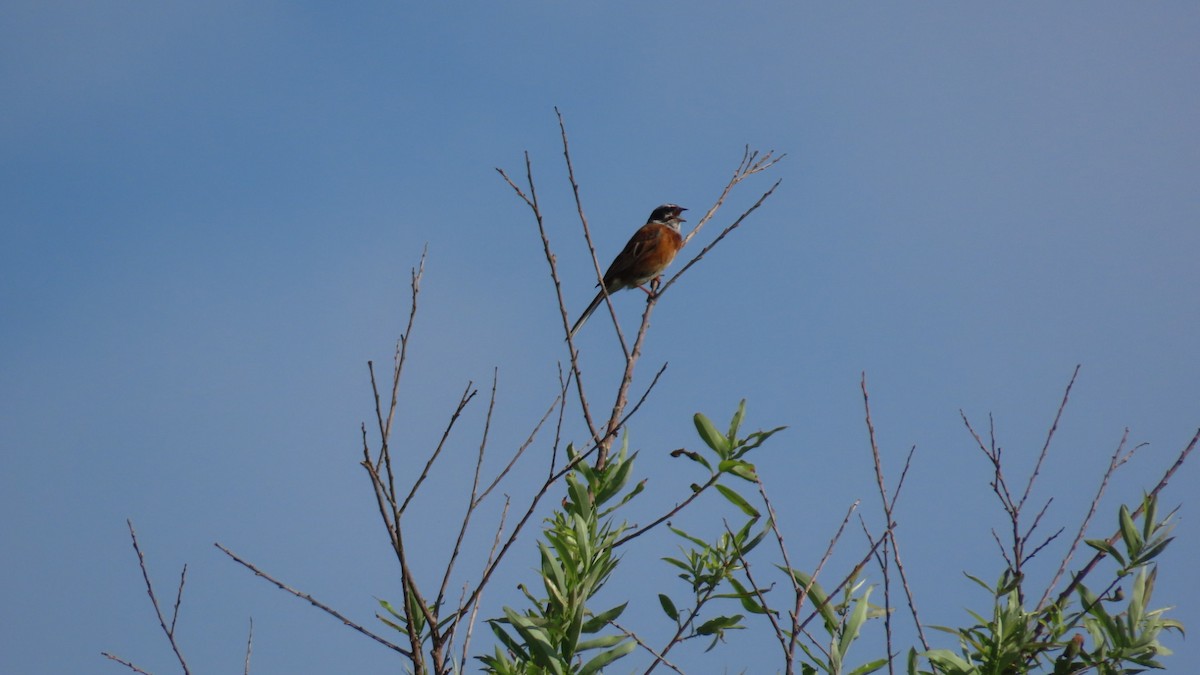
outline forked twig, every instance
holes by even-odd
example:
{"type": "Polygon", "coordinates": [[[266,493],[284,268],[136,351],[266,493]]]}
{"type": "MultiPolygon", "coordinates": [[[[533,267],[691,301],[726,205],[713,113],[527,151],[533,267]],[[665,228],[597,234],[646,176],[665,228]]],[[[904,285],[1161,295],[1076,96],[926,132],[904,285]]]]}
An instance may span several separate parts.
{"type": "MultiPolygon", "coordinates": [[[[179,645],[175,637],[175,626],[179,610],[179,605],[186,576],[186,564],[181,575],[175,607],[170,626],[168,626],[157,600],[145,561],[145,556],[140,548],[134,528],[131,520],[127,519],[127,523],[133,547],[137,555],[147,591],[162,629],[185,675],[189,675],[190,671],[179,645]]],[[[134,669],[131,664],[114,657],[110,657],[123,663],[134,669]]]]}

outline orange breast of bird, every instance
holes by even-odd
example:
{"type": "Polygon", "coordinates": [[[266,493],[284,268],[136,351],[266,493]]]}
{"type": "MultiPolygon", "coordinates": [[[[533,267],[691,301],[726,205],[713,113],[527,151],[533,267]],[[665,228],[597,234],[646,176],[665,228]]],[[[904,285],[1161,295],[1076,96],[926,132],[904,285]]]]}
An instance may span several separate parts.
{"type": "Polygon", "coordinates": [[[682,235],[672,228],[661,223],[647,223],[636,232],[606,272],[604,279],[606,287],[610,293],[623,288],[630,288],[642,285],[659,275],[670,264],[682,245],[682,235]]]}

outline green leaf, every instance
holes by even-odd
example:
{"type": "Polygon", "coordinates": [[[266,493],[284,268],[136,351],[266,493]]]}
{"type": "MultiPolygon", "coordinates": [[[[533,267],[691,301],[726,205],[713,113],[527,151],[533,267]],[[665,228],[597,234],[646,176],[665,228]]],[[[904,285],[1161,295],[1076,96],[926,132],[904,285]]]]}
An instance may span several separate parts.
{"type": "Polygon", "coordinates": [[[694,414],[694,423],[702,440],[721,457],[724,458],[730,454],[731,446],[728,438],[720,434],[712,423],[707,417],[700,413],[694,414]]]}
{"type": "Polygon", "coordinates": [[[1142,551],[1138,556],[1136,560],[1137,564],[1143,564],[1148,562],[1163,552],[1167,546],[1173,541],[1174,537],[1169,537],[1161,541],[1155,542],[1150,546],[1142,551]]]}
{"type": "Polygon", "coordinates": [[[699,463],[711,472],[712,469],[711,464],[698,453],[693,451],[686,450],[685,448],[680,448],[671,452],[669,456],[674,457],[684,456],[693,461],[699,463]]]}
{"type": "Polygon", "coordinates": [[[1142,540],[1131,516],[1127,506],[1121,505],[1119,512],[1119,516],[1121,532],[1123,538],[1127,549],[1132,557],[1136,557],[1142,546],[1142,540]]]}
{"type": "Polygon", "coordinates": [[[750,482],[757,482],[757,476],[755,466],[751,463],[741,460],[731,459],[720,462],[717,469],[721,472],[730,474],[738,477],[750,482]]]}
{"type": "Polygon", "coordinates": [[[808,595],[822,616],[828,631],[834,631],[838,623],[836,614],[828,601],[828,597],[823,590],[819,583],[815,582],[810,575],[798,570],[788,570],[802,590],[808,588],[808,595]]]}
{"type": "Polygon", "coordinates": [[[765,614],[769,611],[758,602],[756,593],[748,589],[735,577],[730,577],[728,580],[737,592],[734,595],[739,601],[743,608],[747,611],[754,614],[765,614]]]}
{"type": "Polygon", "coordinates": [[[668,525],[668,528],[677,535],[689,541],[703,549],[708,549],[710,544],[702,539],[693,536],[678,528],[668,525]]]}
{"type": "Polygon", "coordinates": [[[963,571],[964,576],[965,576],[970,580],[974,582],[985,590],[990,593],[994,593],[994,590],[992,586],[986,583],[979,578],[963,571]]]}
{"type": "Polygon", "coordinates": [[[1126,565],[1124,558],[1116,548],[1105,539],[1090,539],[1084,541],[1087,545],[1095,549],[1111,556],[1123,567],[1126,565]]]}
{"type": "Polygon", "coordinates": [[[847,622],[838,647],[841,656],[844,660],[852,643],[859,635],[860,629],[866,618],[869,607],[868,599],[871,591],[869,587],[856,601],[854,607],[847,622]]]}
{"type": "Polygon", "coordinates": [[[627,602],[603,612],[594,615],[583,624],[582,632],[588,634],[594,633],[600,630],[610,622],[618,618],[628,606],[627,602]]]}
{"type": "Polygon", "coordinates": [[[381,615],[377,614],[376,615],[377,618],[386,625],[395,630],[399,632],[407,634],[407,630],[400,625],[394,622],[389,620],[381,615]]]}
{"type": "Polygon", "coordinates": [[[669,596],[660,593],[658,596],[660,604],[665,614],[674,621],[678,622],[679,618],[679,612],[669,596]]]}
{"type": "Polygon", "coordinates": [[[579,675],[591,675],[598,672],[607,665],[628,654],[634,650],[637,646],[635,642],[631,640],[626,640],[618,646],[612,649],[598,655],[586,663],[579,672],[579,675]]]}
{"type": "Polygon", "coordinates": [[[1150,540],[1156,526],[1157,504],[1157,497],[1152,497],[1146,493],[1143,499],[1144,512],[1143,515],[1143,540],[1148,541],[1150,540]]]}
{"type": "Polygon", "coordinates": [[[956,669],[961,672],[975,672],[969,663],[951,651],[944,649],[934,649],[925,653],[926,658],[933,664],[940,668],[949,669],[956,669]]]}
{"type": "Polygon", "coordinates": [[[870,662],[859,667],[852,671],[849,675],[867,675],[880,669],[888,664],[888,659],[878,659],[878,660],[870,662]]]}
{"type": "Polygon", "coordinates": [[[737,410],[732,418],[727,438],[732,439],[736,439],[738,430],[741,424],[745,414],[746,400],[742,399],[740,402],[737,410]]]}
{"type": "Polygon", "coordinates": [[[518,614],[509,608],[505,607],[504,612],[510,624],[518,632],[526,646],[531,650],[530,654],[533,660],[540,665],[552,668],[555,673],[562,672],[557,653],[550,641],[549,637],[544,630],[537,626],[535,622],[529,618],[518,614]]]}
{"type": "Polygon", "coordinates": [[[738,457],[760,446],[774,434],[787,428],[786,426],[781,426],[770,430],[755,432],[742,441],[739,448],[738,457]]]}
{"type": "Polygon", "coordinates": [[[627,638],[623,635],[607,635],[580,642],[577,646],[577,653],[587,651],[594,649],[604,648],[619,644],[627,638]]]}
{"type": "Polygon", "coordinates": [[[744,513],[753,518],[758,518],[761,514],[739,494],[730,488],[720,484],[715,484],[714,487],[719,492],[730,502],[744,513]]]}
{"type": "Polygon", "coordinates": [[[738,622],[742,621],[743,615],[735,615],[731,616],[721,616],[715,617],[703,623],[696,629],[696,633],[700,635],[718,635],[722,633],[726,630],[740,628],[738,622]]]}
{"type": "Polygon", "coordinates": [[[399,613],[398,613],[387,600],[378,598],[377,599],[378,604],[394,617],[403,620],[406,618],[399,613]]]}

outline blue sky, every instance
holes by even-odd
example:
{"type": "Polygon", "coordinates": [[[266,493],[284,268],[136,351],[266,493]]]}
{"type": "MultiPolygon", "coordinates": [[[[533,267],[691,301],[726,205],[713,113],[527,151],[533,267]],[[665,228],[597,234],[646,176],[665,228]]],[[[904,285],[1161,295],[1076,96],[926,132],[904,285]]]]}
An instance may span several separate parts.
{"type": "MultiPolygon", "coordinates": [[[[8,3],[0,13],[0,382],[0,475],[4,672],[121,672],[98,655],[109,649],[155,672],[172,672],[172,658],[152,616],[124,525],[132,517],[162,595],[169,595],[182,563],[190,564],[179,634],[194,671],[239,670],[248,618],[255,617],[254,672],[374,672],[396,667],[388,652],[244,572],[211,546],[216,540],[361,621],[371,624],[375,597],[396,598],[398,583],[359,459],[359,424],[372,416],[365,361],[387,363],[406,314],[408,273],[428,244],[425,285],[395,439],[419,466],[468,380],[485,387],[500,369],[492,461],[520,442],[551,400],[566,351],[533,221],[493,170],[519,172],[529,150],[573,313],[589,301],[594,275],[578,233],[552,108],[563,110],[592,231],[606,263],[655,205],[670,201],[704,212],[748,145],[788,153],[772,174],[742,185],[700,244],[778,178],[784,183],[753,219],[683,278],[656,310],[639,382],[669,361],[662,385],[627,429],[654,492],[634,503],[631,520],[654,518],[695,480],[666,453],[697,443],[690,419],[697,410],[723,421],[745,397],[750,427],[789,425],[758,456],[800,566],[811,568],[852,501],[879,524],[858,381],[865,370],[886,468],[894,478],[909,446],[918,446],[896,521],[926,623],[957,624],[983,600],[961,571],[993,579],[1002,568],[987,528],[1004,525],[983,458],[960,422],[959,409],[982,427],[991,412],[1014,475],[1030,469],[1075,364],[1083,364],[1034,499],[1054,498],[1047,520],[1074,527],[1123,432],[1146,446],[1112,483],[1091,535],[1109,534],[1119,502],[1137,500],[1200,427],[1197,260],[1200,243],[1200,7],[1189,3],[843,4],[777,3],[496,3],[478,6],[211,2],[194,4],[8,3]]],[[[1184,506],[1160,575],[1159,599],[1193,630],[1200,624],[1194,461],[1177,473],[1163,501],[1184,506]]],[[[477,444],[484,406],[475,404],[425,494],[418,532],[434,572],[477,444]]],[[[780,663],[759,628],[714,654],[679,653],[692,672],[771,672],[780,663]]],[[[600,311],[581,334],[584,363],[596,400],[607,400],[620,372],[619,351],[600,311]]],[[[614,584],[647,600],[631,606],[653,635],[664,628],[649,590],[674,583],[670,570],[639,562],[614,584]]],[[[484,611],[510,602],[536,559],[530,545],[507,565],[484,611]]],[[[728,512],[715,500],[676,520],[684,529],[709,530],[728,512]]],[[[664,535],[625,555],[640,561],[670,554],[675,544],[664,535]]],[[[614,297],[627,331],[639,317],[641,293],[614,297]]],[[[504,489],[519,497],[542,470],[531,460],[504,489]]],[[[833,564],[857,560],[863,539],[849,534],[833,564]]],[[[1195,644],[1171,637],[1180,666],[1200,659],[1195,644]]],[[[583,437],[577,414],[564,433],[583,437]]]]}

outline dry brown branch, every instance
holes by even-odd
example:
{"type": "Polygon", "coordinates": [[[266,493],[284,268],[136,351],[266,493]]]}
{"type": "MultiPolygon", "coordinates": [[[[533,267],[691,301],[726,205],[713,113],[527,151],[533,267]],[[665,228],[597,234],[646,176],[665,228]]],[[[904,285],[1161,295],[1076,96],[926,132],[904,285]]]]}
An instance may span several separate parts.
{"type": "MultiPolygon", "coordinates": [[[[581,226],[581,230],[586,243],[593,265],[598,287],[603,294],[610,317],[615,329],[621,349],[627,361],[630,357],[630,352],[606,286],[603,282],[604,268],[599,259],[591,236],[589,223],[584,210],[569,148],[569,141],[565,126],[565,121],[559,109],[555,106],[555,111],[558,121],[562,146],[568,177],[581,226]]],[[[568,339],[573,353],[574,351],[573,338],[568,330],[568,339]]]]}
{"type": "MultiPolygon", "coordinates": [[[[865,554],[850,572],[842,580],[834,589],[830,590],[827,594],[826,602],[828,602],[845,588],[851,581],[855,579],[862,570],[875,554],[880,544],[886,538],[881,536],[879,540],[872,543],[865,554]]],[[[798,626],[801,632],[820,612],[820,607],[813,609],[811,614],[798,626]]],[[[814,572],[814,580],[816,575],[814,572]]]]}
{"type": "Polygon", "coordinates": [[[127,519],[127,523],[131,538],[133,547],[137,555],[148,595],[149,596],[162,629],[185,675],[189,675],[190,671],[179,645],[175,638],[175,625],[179,609],[179,605],[186,576],[186,564],[183,570],[178,588],[174,614],[169,627],[159,606],[145,562],[145,557],[139,545],[132,521],[127,519]]]}
{"type": "MultiPolygon", "coordinates": [[[[773,193],[782,181],[778,179],[767,191],[763,193],[755,203],[747,209],[731,224],[724,229],[718,236],[691,259],[677,272],[657,291],[657,295],[663,294],[681,276],[700,260],[730,233],[741,225],[747,217],[761,206],[773,193]]],[[[685,239],[685,244],[700,228],[699,224],[685,239]]],[[[720,201],[710,210],[710,214],[720,207],[720,201]]],[[[704,220],[708,219],[710,215],[706,214],[704,220]]],[[[725,198],[723,193],[721,199],[725,198]]]]}
{"type": "MultiPolygon", "coordinates": [[[[473,388],[473,382],[468,382],[453,413],[450,418],[437,445],[426,462],[419,476],[410,489],[407,495],[398,509],[397,515],[402,516],[421,486],[428,476],[430,470],[440,455],[455,425],[466,407],[479,391],[473,388]]],[[[400,521],[397,516],[396,522],[400,521]]],[[[387,461],[390,462],[390,455],[387,461]]]]}
{"type": "MultiPolygon", "coordinates": [[[[799,617],[810,592],[831,556],[848,522],[861,503],[858,499],[849,507],[837,530],[829,542],[808,583],[802,586],[792,571],[798,569],[792,564],[784,535],[778,526],[778,517],[772,501],[767,494],[763,481],[759,477],[756,482],[760,496],[769,514],[769,525],[774,535],[785,567],[788,572],[787,577],[792,586],[794,602],[788,613],[790,623],[789,638],[784,648],[784,656],[789,668],[794,668],[795,652],[800,637],[807,634],[804,630],[808,620],[801,623],[799,617]]],[[[824,648],[809,636],[811,642],[819,648],[824,648]]]]}
{"type": "Polygon", "coordinates": [[[1090,503],[1088,512],[1082,522],[1076,536],[1068,550],[1055,574],[1037,604],[1039,610],[1043,608],[1047,600],[1069,565],[1079,545],[1083,540],[1087,529],[1098,508],[1101,499],[1111,478],[1117,469],[1131,458],[1137,447],[1126,454],[1122,455],[1123,450],[1128,438],[1128,429],[1126,429],[1118,445],[1110,458],[1110,462],[1103,475],[1095,495],[1090,503]]]}
{"type": "Polygon", "coordinates": [[[684,672],[651,647],[634,632],[615,621],[610,621],[610,623],[624,634],[632,639],[642,648],[656,658],[656,662],[660,662],[665,666],[682,675],[684,672]]]}
{"type": "Polygon", "coordinates": [[[278,580],[248,561],[240,557],[218,542],[213,545],[236,562],[280,589],[308,602],[314,606],[340,621],[347,626],[388,648],[407,657],[412,657],[414,653],[399,646],[372,632],[361,625],[351,620],[339,612],[308,594],[297,590],[278,580]]]}
{"type": "MultiPolygon", "coordinates": [[[[784,675],[793,675],[795,658],[794,649],[789,649],[790,642],[787,631],[780,624],[777,615],[780,613],[772,609],[767,599],[766,594],[771,588],[764,589],[753,576],[750,562],[739,549],[737,556],[748,583],[772,627],[773,632],[779,644],[785,660],[784,675]]],[[[726,534],[731,537],[735,534],[726,525],[726,534]]],[[[789,573],[794,589],[796,586],[796,582],[793,576],[789,573]]]]}
{"type": "Polygon", "coordinates": [[[784,158],[786,153],[775,156],[773,150],[768,151],[760,157],[759,151],[752,151],[747,144],[744,148],[743,157],[739,165],[715,202],[686,237],[684,242],[685,246],[717,213],[734,187],[751,176],[768,170],[784,158]]]}
{"type": "Polygon", "coordinates": [[[1017,504],[1018,511],[1024,505],[1031,492],[1048,452],[1049,447],[1069,399],[1069,395],[1079,373],[1081,366],[1077,364],[1067,386],[1047,436],[1021,498],[1017,504]]]}
{"type": "Polygon", "coordinates": [[[496,475],[486,488],[480,492],[479,496],[476,500],[476,506],[484,501],[498,485],[508,474],[516,463],[533,443],[537,435],[554,410],[559,407],[565,396],[565,392],[560,391],[530,433],[510,458],[508,462],[496,475]]]}
{"type": "Polygon", "coordinates": [[[597,434],[597,427],[591,415],[590,407],[587,403],[586,390],[582,381],[577,352],[570,332],[571,324],[570,317],[557,269],[556,257],[553,252],[540,208],[536,198],[536,189],[532,174],[531,160],[527,151],[524,155],[527,182],[532,198],[527,196],[502,168],[495,169],[512,189],[529,207],[535,219],[558,302],[564,332],[567,336],[571,367],[585,422],[593,439],[597,434]]]}
{"type": "MultiPolygon", "coordinates": [[[[892,610],[891,605],[890,551],[889,546],[890,533],[894,532],[895,523],[893,517],[894,501],[889,499],[883,473],[881,454],[879,450],[872,420],[865,372],[863,372],[860,381],[865,413],[865,422],[868,432],[870,450],[872,456],[877,488],[881,501],[882,512],[885,518],[886,530],[882,538],[882,553],[876,557],[883,578],[884,594],[884,611],[885,645],[888,661],[889,673],[894,673],[893,656],[893,635],[891,621],[892,610]]],[[[874,542],[865,522],[860,513],[861,525],[869,541],[874,542]]]]}
{"type": "Polygon", "coordinates": [[[498,368],[493,369],[493,381],[480,444],[478,450],[472,478],[472,482],[464,514],[457,535],[444,571],[443,577],[435,604],[439,607],[442,606],[451,575],[461,550],[462,544],[472,516],[477,505],[477,495],[482,467],[495,404],[498,382],[498,368]]]}
{"type": "MultiPolygon", "coordinates": [[[[1180,453],[1175,461],[1166,471],[1158,483],[1147,495],[1147,499],[1153,499],[1165,488],[1174,474],[1182,465],[1200,440],[1200,431],[1199,429],[1188,444],[1180,453]]],[[[1071,595],[1082,581],[1107,554],[1098,550],[1091,560],[1077,573],[1073,577],[1070,583],[1058,596],[1054,603],[1061,606],[1071,595]]],[[[1144,501],[1130,514],[1134,518],[1140,516],[1144,509],[1144,501]]],[[[1120,537],[1119,530],[1107,539],[1110,544],[1115,543],[1120,537]]]]}
{"type": "Polygon", "coordinates": [[[253,636],[253,619],[251,618],[249,622],[249,626],[244,663],[244,675],[249,675],[250,671],[250,664],[252,652],[253,636]]]}
{"type": "Polygon", "coordinates": [[[109,659],[125,666],[135,672],[144,675],[151,675],[151,673],[140,668],[129,661],[109,652],[101,652],[101,655],[109,659]]]}
{"type": "MultiPolygon", "coordinates": [[[[471,611],[467,624],[466,634],[462,646],[462,664],[467,663],[467,656],[474,625],[477,619],[482,593],[477,593],[470,602],[471,611]]],[[[485,565],[485,569],[491,566],[496,558],[496,554],[503,530],[511,500],[506,498],[501,513],[494,538],[485,565]]],[[[464,615],[467,606],[466,599],[466,587],[461,598],[456,615],[460,617],[464,615]]],[[[457,621],[452,624],[451,631],[456,630],[458,623],[457,621]]]]}
{"type": "Polygon", "coordinates": [[[708,489],[717,483],[721,477],[721,473],[714,473],[704,484],[693,490],[685,500],[679,502],[664,514],[642,527],[634,529],[629,533],[617,539],[613,545],[614,549],[634,539],[639,537],[670,519],[689,505],[708,489]]]}

